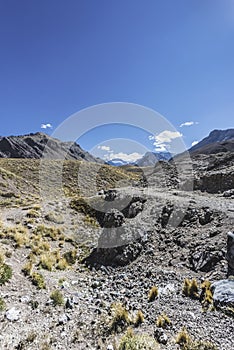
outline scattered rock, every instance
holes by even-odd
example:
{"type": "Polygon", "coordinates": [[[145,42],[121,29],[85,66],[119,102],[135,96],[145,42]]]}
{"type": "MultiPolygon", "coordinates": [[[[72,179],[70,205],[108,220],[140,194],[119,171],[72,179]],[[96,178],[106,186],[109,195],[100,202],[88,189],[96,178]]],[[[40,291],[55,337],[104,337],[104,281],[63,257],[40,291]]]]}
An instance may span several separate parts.
{"type": "Polygon", "coordinates": [[[234,189],[231,189],[223,192],[223,197],[227,197],[226,198],[234,196],[234,189]]]}
{"type": "Polygon", "coordinates": [[[168,337],[165,333],[162,328],[156,328],[154,331],[154,338],[161,344],[166,345],[168,341],[168,337]]]}
{"type": "Polygon", "coordinates": [[[20,317],[20,310],[18,310],[14,307],[12,307],[12,308],[7,311],[6,311],[5,315],[8,320],[11,321],[18,321],[20,317]]]}
{"type": "Polygon", "coordinates": [[[64,314],[59,317],[58,321],[60,325],[62,324],[66,324],[69,320],[70,319],[68,315],[64,313],[64,314]]]}

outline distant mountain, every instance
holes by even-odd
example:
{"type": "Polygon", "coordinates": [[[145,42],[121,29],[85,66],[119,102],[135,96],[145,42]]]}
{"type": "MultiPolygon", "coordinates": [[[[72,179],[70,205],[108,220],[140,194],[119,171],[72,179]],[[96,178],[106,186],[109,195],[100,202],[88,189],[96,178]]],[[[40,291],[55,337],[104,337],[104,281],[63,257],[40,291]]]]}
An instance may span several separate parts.
{"type": "Polygon", "coordinates": [[[77,143],[71,142],[63,142],[57,139],[51,137],[46,134],[38,132],[34,134],[33,133],[26,135],[18,136],[0,137],[0,158],[27,158],[40,159],[45,153],[48,158],[55,159],[86,160],[84,161],[92,162],[105,163],[100,158],[96,158],[89,153],[83,150],[77,143]]]}
{"type": "Polygon", "coordinates": [[[146,152],[144,156],[140,159],[137,162],[136,160],[136,165],[141,166],[139,167],[154,166],[158,161],[163,160],[168,160],[172,157],[171,153],[167,152],[146,152]]]}
{"type": "Polygon", "coordinates": [[[189,149],[190,154],[213,154],[217,153],[230,151],[234,151],[234,129],[227,129],[225,130],[213,130],[209,135],[199,142],[194,146],[189,149]]]}
{"type": "Polygon", "coordinates": [[[160,160],[168,160],[173,156],[168,152],[146,152],[144,156],[136,161],[134,162],[129,162],[125,161],[122,159],[118,158],[112,159],[107,162],[107,164],[114,166],[134,165],[136,165],[140,167],[153,166],[160,160]]]}
{"type": "Polygon", "coordinates": [[[130,163],[123,160],[119,158],[116,158],[112,159],[108,161],[107,162],[108,165],[117,166],[121,166],[131,164],[129,165],[134,165],[134,163],[130,163]]]}

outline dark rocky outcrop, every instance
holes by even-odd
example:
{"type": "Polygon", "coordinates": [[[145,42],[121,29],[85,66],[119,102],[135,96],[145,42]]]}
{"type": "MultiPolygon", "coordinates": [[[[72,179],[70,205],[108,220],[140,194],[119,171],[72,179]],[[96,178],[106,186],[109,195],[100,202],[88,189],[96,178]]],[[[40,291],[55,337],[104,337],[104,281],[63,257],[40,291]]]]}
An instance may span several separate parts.
{"type": "Polygon", "coordinates": [[[228,232],[227,237],[227,252],[228,270],[228,275],[233,275],[234,277],[234,233],[232,232],[228,232]]]}
{"type": "Polygon", "coordinates": [[[91,162],[105,163],[100,158],[96,158],[87,152],[82,149],[77,143],[73,142],[63,142],[57,139],[51,137],[46,134],[38,132],[38,133],[21,136],[0,137],[0,158],[26,158],[39,159],[43,157],[51,159],[60,159],[83,160],[91,162]]]}

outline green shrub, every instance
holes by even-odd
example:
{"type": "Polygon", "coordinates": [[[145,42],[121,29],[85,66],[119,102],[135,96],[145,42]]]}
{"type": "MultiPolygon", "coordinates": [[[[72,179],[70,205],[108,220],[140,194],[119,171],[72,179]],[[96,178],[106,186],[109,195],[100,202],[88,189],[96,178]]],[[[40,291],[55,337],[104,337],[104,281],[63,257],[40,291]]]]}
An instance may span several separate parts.
{"type": "Polygon", "coordinates": [[[60,306],[64,304],[64,300],[63,295],[59,290],[55,290],[51,293],[50,298],[52,299],[54,307],[55,306],[58,306],[56,305],[60,306]]]}
{"type": "Polygon", "coordinates": [[[31,276],[32,283],[40,289],[45,289],[46,287],[44,279],[44,277],[39,273],[34,272],[31,276]]]}
{"type": "Polygon", "coordinates": [[[4,301],[0,296],[0,311],[3,311],[4,310],[6,306],[4,301]]]}
{"type": "Polygon", "coordinates": [[[2,285],[6,283],[7,281],[11,279],[12,275],[12,268],[8,265],[4,263],[0,265],[0,285],[2,285]]]}

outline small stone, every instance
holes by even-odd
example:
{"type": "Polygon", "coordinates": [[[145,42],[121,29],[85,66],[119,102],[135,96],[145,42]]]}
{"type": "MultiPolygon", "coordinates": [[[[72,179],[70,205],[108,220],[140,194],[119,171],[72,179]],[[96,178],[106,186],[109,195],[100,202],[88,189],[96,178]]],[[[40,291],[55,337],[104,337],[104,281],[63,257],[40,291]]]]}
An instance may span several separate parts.
{"type": "Polygon", "coordinates": [[[62,324],[66,324],[69,320],[70,319],[67,314],[64,314],[60,316],[58,321],[59,321],[60,326],[62,324]]]}
{"type": "Polygon", "coordinates": [[[26,303],[26,304],[30,302],[30,297],[26,295],[24,297],[23,295],[20,299],[20,300],[22,303],[26,303]]]}
{"type": "Polygon", "coordinates": [[[70,309],[74,308],[73,307],[73,303],[71,299],[69,298],[67,298],[65,306],[65,308],[70,309]]]}
{"type": "Polygon", "coordinates": [[[108,345],[107,348],[107,350],[114,350],[114,349],[113,345],[108,345]]]}
{"type": "Polygon", "coordinates": [[[62,288],[69,288],[70,284],[66,281],[63,281],[61,287],[62,288]]]}
{"type": "Polygon", "coordinates": [[[13,307],[7,311],[5,315],[8,320],[11,321],[15,321],[19,320],[20,314],[20,310],[18,310],[14,307],[13,307]]]}
{"type": "Polygon", "coordinates": [[[156,340],[160,343],[165,345],[166,343],[167,345],[168,337],[165,333],[161,328],[156,328],[154,332],[154,336],[156,340]]]}

